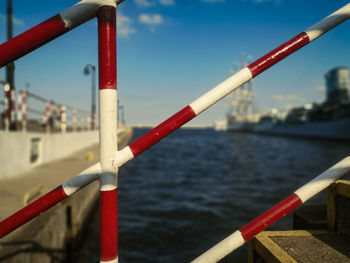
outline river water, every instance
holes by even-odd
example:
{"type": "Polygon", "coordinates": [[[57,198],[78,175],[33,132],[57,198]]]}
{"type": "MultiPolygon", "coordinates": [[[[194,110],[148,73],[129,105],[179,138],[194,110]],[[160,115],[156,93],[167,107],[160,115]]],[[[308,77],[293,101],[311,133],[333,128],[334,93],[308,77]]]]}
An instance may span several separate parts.
{"type": "MultiPolygon", "coordinates": [[[[285,137],[219,132],[208,129],[180,129],[121,168],[119,180],[119,262],[124,263],[140,262],[159,263],[189,262],[227,236],[244,225],[291,193],[299,187],[350,153],[349,143],[318,140],[310,140],[285,137]]],[[[88,235],[76,262],[99,262],[98,209],[88,231],[88,235]]],[[[245,245],[220,262],[247,262],[248,246],[245,245]]],[[[273,225],[270,229],[291,229],[291,216],[287,216],[279,222],[273,225]]],[[[134,129],[134,137],[138,138],[148,130],[134,129]]],[[[315,203],[324,201],[326,193],[311,201],[315,203]]]]}

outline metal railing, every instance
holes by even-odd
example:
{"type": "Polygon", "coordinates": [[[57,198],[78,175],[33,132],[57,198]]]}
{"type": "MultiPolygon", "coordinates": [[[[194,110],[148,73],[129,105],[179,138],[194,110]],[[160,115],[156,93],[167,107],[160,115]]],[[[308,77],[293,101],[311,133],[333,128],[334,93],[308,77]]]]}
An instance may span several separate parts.
{"type": "MultiPolygon", "coordinates": [[[[18,129],[38,132],[42,131],[51,132],[58,132],[65,133],[68,131],[76,131],[89,130],[97,127],[97,115],[92,119],[89,111],[81,109],[61,103],[56,102],[50,99],[45,98],[34,93],[27,91],[19,90],[17,97],[17,123],[18,129]]],[[[5,123],[8,123],[9,121],[5,119],[5,123]]],[[[8,130],[7,126],[4,130],[8,130]]]]}
{"type": "MultiPolygon", "coordinates": [[[[97,127],[96,123],[97,121],[97,115],[92,120],[90,111],[71,106],[48,99],[31,92],[25,91],[24,93],[27,98],[28,109],[28,113],[32,112],[33,113],[39,114],[41,126],[43,126],[47,132],[52,131],[60,131],[64,134],[68,130],[74,131],[81,130],[89,130],[93,127],[97,127]],[[34,103],[29,103],[29,98],[37,102],[37,106],[40,110],[35,109],[32,105],[34,103]],[[94,123],[92,126],[92,122],[94,123]]],[[[18,114],[20,111],[20,103],[18,103],[18,114]]],[[[18,115],[18,120],[24,122],[18,115]]]]}
{"type": "MultiPolygon", "coordinates": [[[[192,119],[243,84],[346,20],[350,17],[350,3],[345,6],[241,70],[226,80],[138,139],[119,151],[117,147],[117,100],[116,77],[116,5],[122,2],[114,0],[83,0],[72,7],[14,38],[0,45],[0,67],[26,54],[87,21],[97,16],[98,20],[99,66],[100,136],[100,161],[50,192],[22,209],[0,223],[0,237],[4,236],[50,207],[61,201],[95,180],[100,180],[101,207],[100,218],[101,222],[100,231],[100,259],[104,262],[118,262],[117,210],[118,188],[117,182],[119,167],[132,159],[192,119]]],[[[277,220],[313,196],[350,170],[350,157],[343,160],[305,185],[281,202],[244,227],[237,231],[201,256],[193,262],[216,262],[277,220]]]]}
{"type": "MultiPolygon", "coordinates": [[[[27,131],[27,129],[30,131],[40,132],[40,131],[65,133],[68,131],[78,131],[96,129],[98,121],[97,115],[92,115],[89,111],[81,109],[61,103],[56,102],[50,99],[45,98],[29,91],[19,90],[17,96],[17,116],[16,125],[18,130],[27,131]]],[[[0,81],[0,84],[4,84],[4,100],[0,100],[0,105],[3,106],[3,114],[0,110],[0,127],[6,131],[9,131],[10,121],[15,119],[9,117],[10,113],[15,113],[14,109],[16,106],[14,102],[9,103],[8,89],[5,81],[0,81]],[[10,104],[12,108],[10,111],[10,104]]]]}

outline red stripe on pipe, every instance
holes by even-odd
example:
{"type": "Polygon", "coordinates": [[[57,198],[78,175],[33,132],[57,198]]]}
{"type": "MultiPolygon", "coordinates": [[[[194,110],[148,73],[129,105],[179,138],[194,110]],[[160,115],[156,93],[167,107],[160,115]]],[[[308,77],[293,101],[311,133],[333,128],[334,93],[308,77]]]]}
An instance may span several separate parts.
{"type": "Polygon", "coordinates": [[[285,58],[310,42],[308,35],[304,32],[303,32],[290,40],[281,45],[264,56],[247,66],[251,72],[253,78],[261,73],[281,60],[285,58]]]}
{"type": "Polygon", "coordinates": [[[0,238],[1,238],[14,230],[38,215],[42,212],[46,210],[67,197],[61,185],[55,189],[45,195],[12,215],[1,222],[0,223],[0,238]]]}
{"type": "Polygon", "coordinates": [[[101,249],[100,256],[101,261],[107,261],[115,259],[118,257],[118,216],[117,218],[118,208],[117,202],[118,196],[118,191],[119,190],[115,189],[110,191],[101,191],[100,206],[101,211],[100,214],[100,251],[101,249]]]}
{"type": "Polygon", "coordinates": [[[270,225],[278,220],[297,207],[302,204],[302,201],[297,194],[292,194],[270,209],[240,229],[240,231],[244,240],[247,241],[270,225]]]}
{"type": "Polygon", "coordinates": [[[162,139],[181,126],[189,121],[196,116],[195,112],[193,110],[190,106],[186,106],[186,107],[162,123],[138,139],[134,142],[129,145],[130,149],[134,156],[138,155],[162,139]]]}
{"type": "Polygon", "coordinates": [[[38,25],[19,35],[0,45],[0,68],[9,63],[19,58],[36,49],[59,36],[68,31],[60,15],[59,14],[45,21],[38,25]]]}
{"type": "Polygon", "coordinates": [[[116,76],[117,72],[116,67],[116,14],[116,8],[112,6],[104,6],[99,9],[98,16],[98,25],[99,37],[98,41],[99,49],[99,89],[116,89],[116,76]]]}

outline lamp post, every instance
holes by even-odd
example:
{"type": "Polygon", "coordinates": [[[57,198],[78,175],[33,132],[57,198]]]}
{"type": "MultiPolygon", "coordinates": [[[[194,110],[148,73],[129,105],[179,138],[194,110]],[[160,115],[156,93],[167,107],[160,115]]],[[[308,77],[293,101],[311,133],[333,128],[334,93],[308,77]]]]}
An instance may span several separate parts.
{"type": "Polygon", "coordinates": [[[91,129],[93,130],[96,128],[95,125],[96,105],[95,100],[95,92],[96,88],[95,83],[95,74],[96,70],[95,66],[91,64],[87,64],[84,69],[83,72],[85,75],[91,75],[91,129]]]}
{"type": "MultiPolygon", "coordinates": [[[[16,112],[15,107],[16,109],[15,100],[15,87],[14,83],[15,73],[15,66],[14,62],[13,62],[6,64],[6,80],[9,84],[8,88],[10,88],[6,92],[8,99],[8,110],[9,126],[10,130],[15,130],[17,129],[15,113],[16,112]]],[[[13,36],[13,7],[12,0],[7,0],[7,40],[10,40],[13,36]]]]}

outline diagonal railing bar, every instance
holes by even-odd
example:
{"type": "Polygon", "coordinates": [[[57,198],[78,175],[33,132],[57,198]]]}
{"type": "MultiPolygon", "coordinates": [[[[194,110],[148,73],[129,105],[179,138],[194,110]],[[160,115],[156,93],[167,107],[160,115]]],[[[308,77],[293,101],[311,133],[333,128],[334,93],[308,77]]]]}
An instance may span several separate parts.
{"type": "Polygon", "coordinates": [[[272,66],[322,35],[346,20],[350,18],[350,4],[348,4],[338,10],[322,20],[273,50],[262,57],[241,70],[215,87],[211,90],[200,97],[171,117],[120,151],[116,152],[115,157],[115,165],[120,167],[124,164],[155,144],[186,123],[242,85],[272,66]]]}
{"type": "Polygon", "coordinates": [[[111,5],[113,6],[124,1],[125,0],[82,0],[73,6],[30,29],[0,45],[0,68],[13,61],[33,51],[54,39],[68,32],[74,28],[77,27],[91,19],[95,18],[100,7],[107,5],[111,5]]]}
{"type": "Polygon", "coordinates": [[[298,189],[292,194],[264,213],[246,225],[229,236],[194,260],[193,263],[212,263],[217,262],[252,238],[255,235],[259,233],[272,224],[326,188],[332,183],[350,171],[350,157],[347,157],[342,160],[303,186],[298,189]]]}
{"type": "Polygon", "coordinates": [[[32,203],[26,206],[14,214],[0,222],[0,238],[4,237],[11,232],[32,219],[56,204],[68,197],[98,178],[98,174],[101,172],[101,168],[100,163],[96,163],[72,178],[63,184],[51,191],[32,203]]]}
{"type": "Polygon", "coordinates": [[[41,102],[46,103],[50,102],[50,100],[41,96],[28,91],[25,91],[27,96],[35,99],[41,102]]]}

